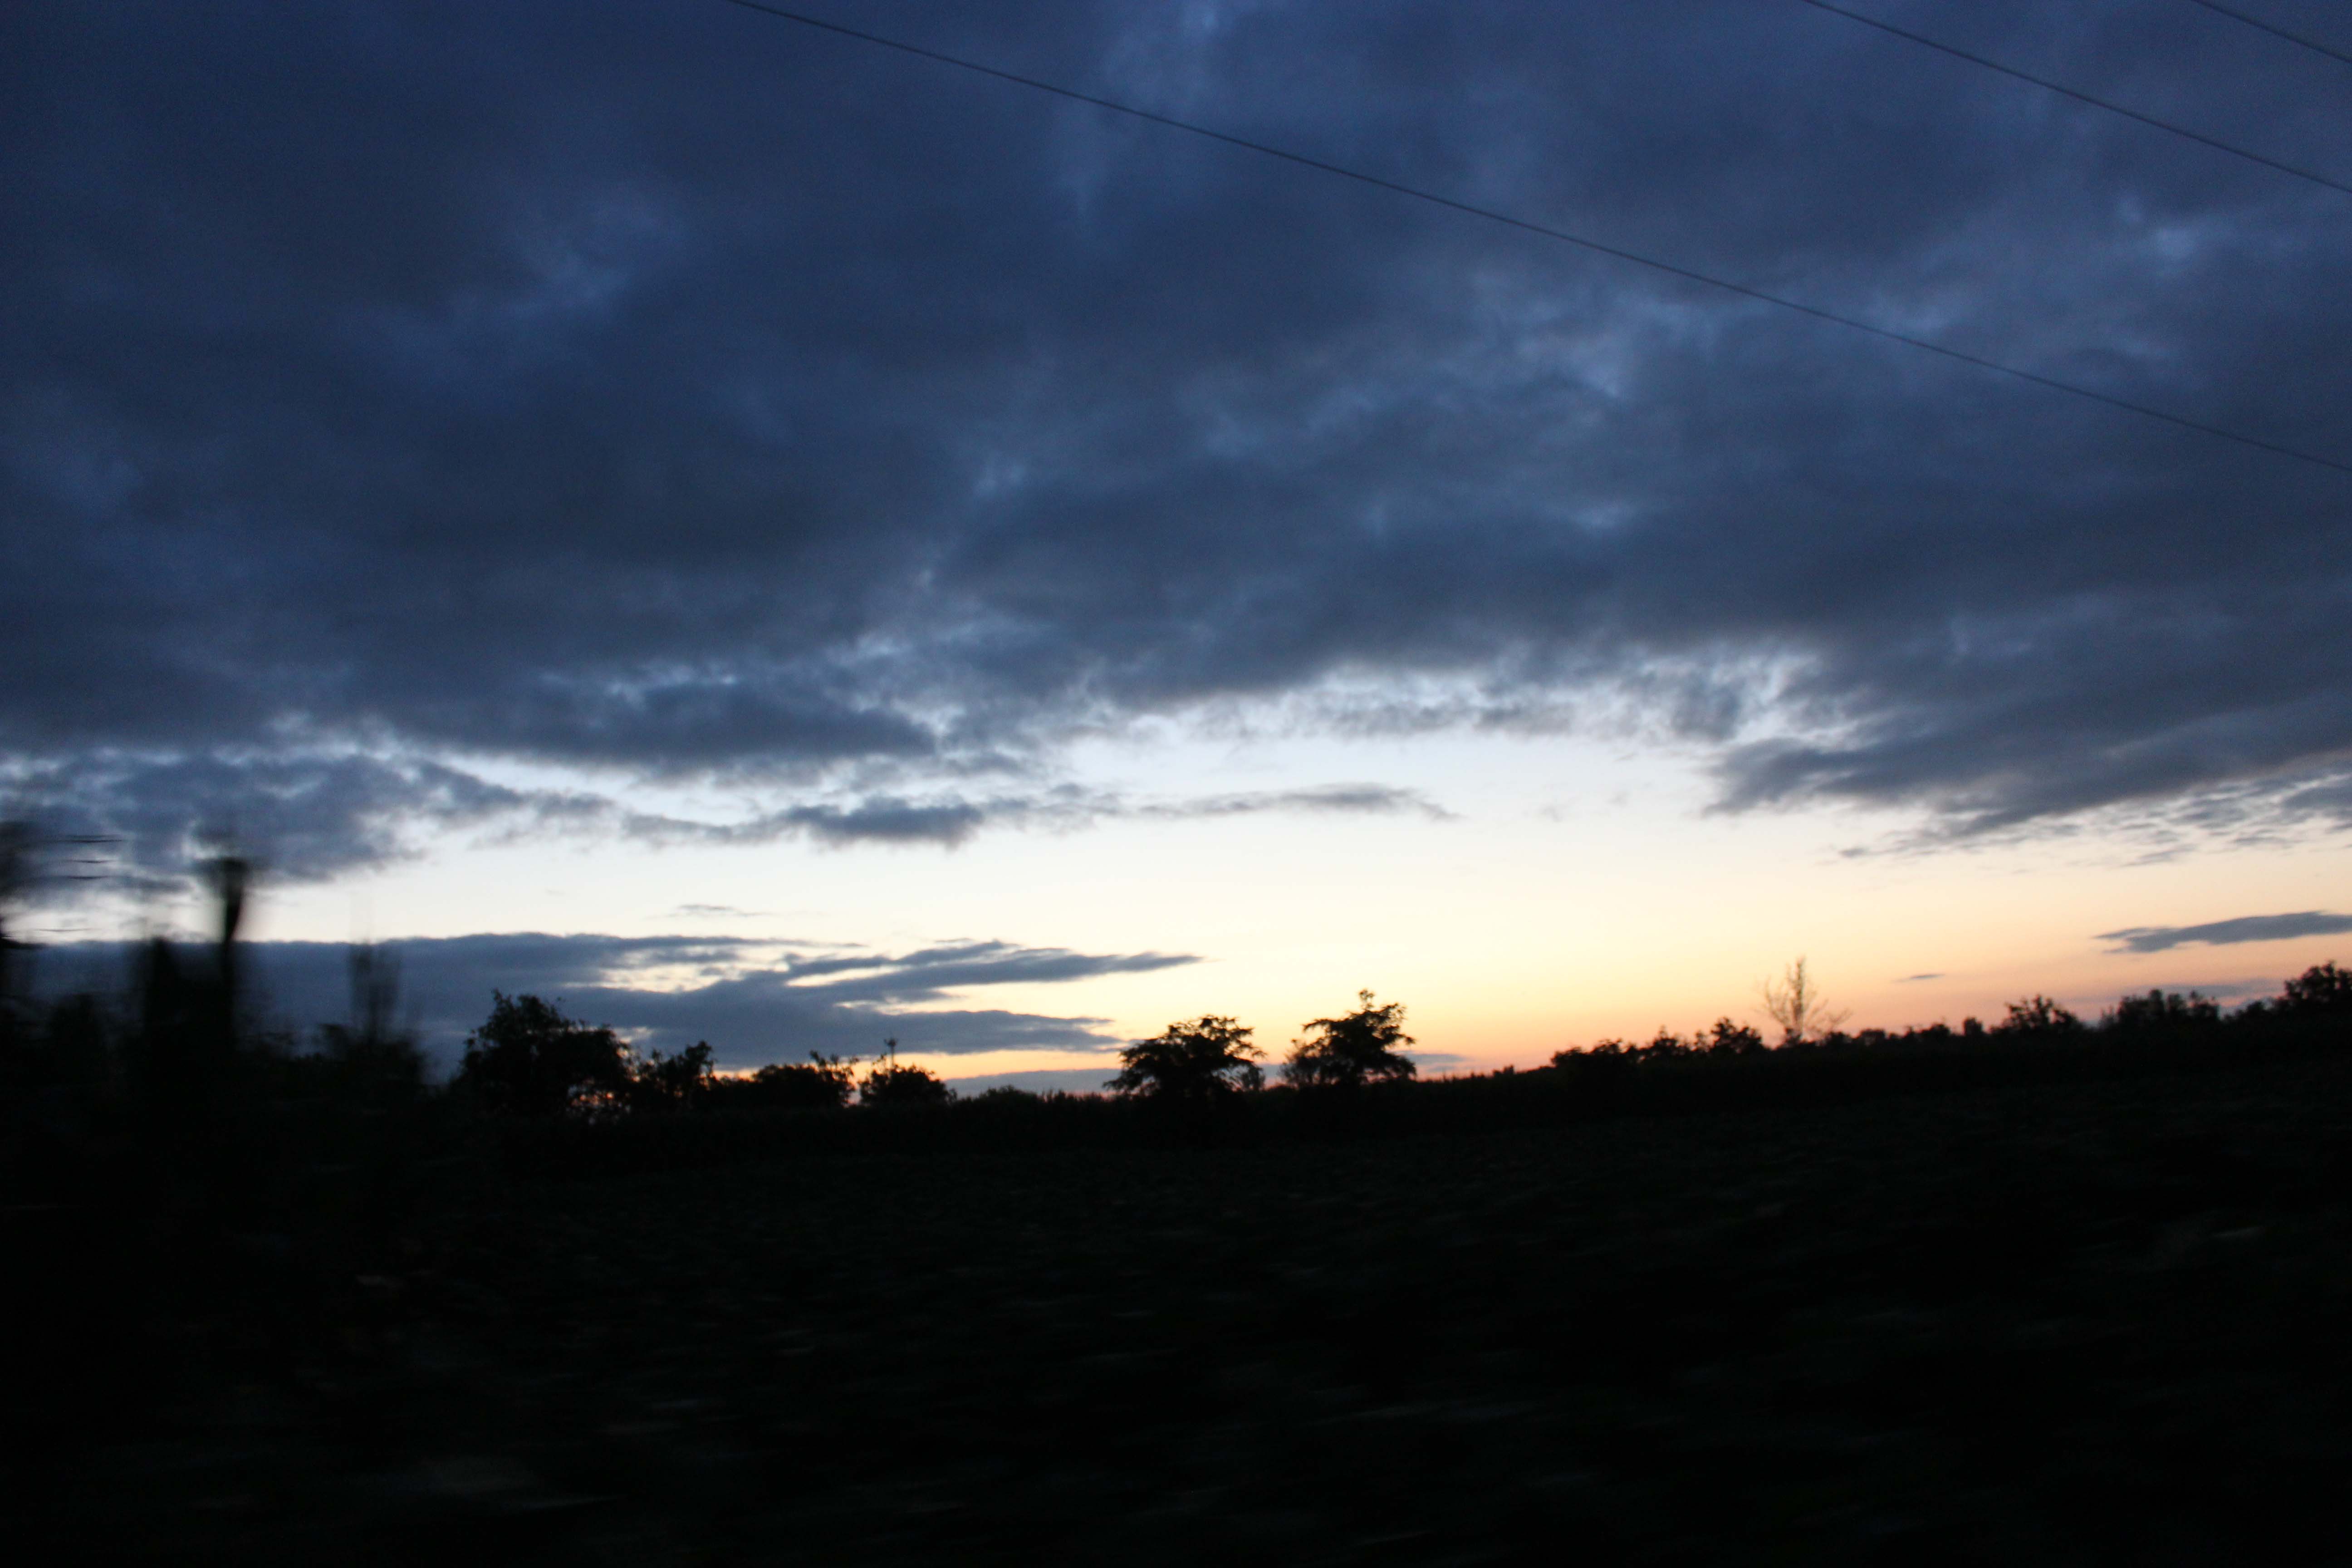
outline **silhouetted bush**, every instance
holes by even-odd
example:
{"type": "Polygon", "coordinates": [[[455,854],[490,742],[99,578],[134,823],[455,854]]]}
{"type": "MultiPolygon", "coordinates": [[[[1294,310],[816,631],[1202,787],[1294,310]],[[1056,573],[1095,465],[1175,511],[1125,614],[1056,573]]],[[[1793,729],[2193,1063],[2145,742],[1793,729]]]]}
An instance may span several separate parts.
{"type": "Polygon", "coordinates": [[[848,1105],[857,1087],[852,1066],[839,1058],[811,1052],[808,1064],[770,1064],[748,1075],[713,1079],[705,1090],[704,1102],[715,1110],[803,1111],[808,1110],[837,1110],[848,1105]]]}
{"type": "Polygon", "coordinates": [[[858,1087],[858,1103],[862,1106],[894,1108],[944,1105],[954,1098],[952,1089],[928,1069],[889,1062],[872,1067],[858,1087]]]}

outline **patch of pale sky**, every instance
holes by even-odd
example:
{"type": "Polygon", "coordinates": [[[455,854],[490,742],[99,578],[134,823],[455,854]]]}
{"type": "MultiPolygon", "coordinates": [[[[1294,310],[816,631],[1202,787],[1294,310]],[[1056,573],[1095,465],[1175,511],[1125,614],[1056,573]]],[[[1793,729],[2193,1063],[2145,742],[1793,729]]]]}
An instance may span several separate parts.
{"type": "MultiPolygon", "coordinates": [[[[455,839],[417,860],[328,884],[281,889],[257,912],[257,935],[333,940],[521,930],[651,935],[677,930],[682,901],[761,911],[722,923],[728,935],[888,952],[987,938],[1079,952],[1193,953],[1198,964],[1067,982],[979,986],[931,1004],[1106,1018],[1108,1037],[1132,1039],[1204,1011],[1237,1015],[1273,1049],[1365,987],[1406,1003],[1423,1045],[1479,1065],[1537,1062],[1562,1045],[1757,1016],[1757,985],[1800,952],[1857,1026],[1999,1016],[2004,1001],[2039,990],[2092,1014],[2125,992],[2179,983],[2179,957],[2108,952],[2095,932],[2333,904],[2352,855],[2341,846],[2198,849],[2153,864],[2098,835],[1900,856],[1843,855],[1855,841],[1900,827],[1899,814],[1829,808],[1709,816],[1710,781],[1687,757],[1593,740],[1467,733],[1381,740],[1163,734],[1083,742],[1067,757],[1069,777],[1088,790],[1135,801],[1280,791],[1365,779],[1423,795],[1452,814],[1272,811],[1204,817],[1105,817],[1079,829],[989,828],[960,847],[685,845],[664,848],[572,835],[471,847],[455,839]]],[[[2195,979],[2208,992],[2256,994],[2341,945],[2317,937],[2200,954],[2195,979]]],[[[1068,1066],[1057,1051],[940,1059],[959,1076],[1068,1066]]],[[[691,984],[687,971],[631,983],[691,984]]]]}

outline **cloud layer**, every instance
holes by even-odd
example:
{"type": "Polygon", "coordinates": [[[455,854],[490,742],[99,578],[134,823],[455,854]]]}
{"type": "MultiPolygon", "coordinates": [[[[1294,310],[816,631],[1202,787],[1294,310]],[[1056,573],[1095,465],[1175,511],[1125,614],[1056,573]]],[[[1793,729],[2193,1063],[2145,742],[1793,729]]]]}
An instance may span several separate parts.
{"type": "MultiPolygon", "coordinates": [[[[514,933],[404,941],[384,945],[399,980],[401,1011],[444,1066],[454,1063],[467,1032],[488,1015],[493,990],[546,996],[577,1017],[619,1029],[646,1047],[670,1051],[707,1039],[721,1067],[749,1067],[803,1058],[812,1050],[840,1056],[871,1056],[891,1036],[908,1054],[959,1055],[1006,1049],[1103,1051],[1118,1043],[1099,1032],[1103,1019],[954,1006],[962,994],[995,986],[1061,984],[1109,974],[1155,972],[1198,962],[1189,955],[1152,953],[1097,955],[989,941],[950,943],[900,954],[797,949],[791,943],[732,937],[514,933]]],[[[247,968],[271,1016],[299,1029],[350,1017],[349,947],[323,942],[270,942],[247,944],[247,968]]],[[[40,952],[37,978],[44,991],[112,987],[127,973],[131,951],[121,943],[64,944],[40,952]]]]}
{"type": "MultiPolygon", "coordinates": [[[[320,876],[468,826],[948,843],[996,824],[1086,820],[1052,781],[1065,742],[1148,718],[1255,706],[1302,725],[1541,727],[1601,706],[1711,751],[1730,810],[1827,799],[1916,806],[1950,833],[2006,829],[2137,802],[2343,822],[2352,745],[2352,481],[1322,176],[719,6],[586,5],[13,8],[0,23],[0,175],[10,208],[0,358],[0,741],[14,793],[168,862],[194,823],[266,816],[282,869],[320,876]],[[600,779],[735,781],[776,803],[756,820],[674,825],[632,817],[600,779]],[[504,763],[571,770],[577,790],[497,784],[504,763]]],[[[1495,206],[2273,440],[2352,456],[2352,298],[2341,286],[2352,202],[1801,8],[1067,4],[1001,13],[921,3],[842,17],[1495,206]]],[[[2086,12],[1910,6],[1908,23],[2292,162],[2352,174],[2337,68],[2192,7],[2140,0],[2086,12]]],[[[1310,809],[1426,809],[1371,784],[1280,804],[1310,809]]]]}

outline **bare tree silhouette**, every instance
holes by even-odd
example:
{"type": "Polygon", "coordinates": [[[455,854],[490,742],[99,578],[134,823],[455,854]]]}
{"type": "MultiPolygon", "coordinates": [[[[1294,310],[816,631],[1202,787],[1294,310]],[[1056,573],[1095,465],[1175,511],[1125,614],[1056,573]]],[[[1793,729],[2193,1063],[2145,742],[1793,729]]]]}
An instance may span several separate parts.
{"type": "Polygon", "coordinates": [[[1848,1010],[1829,1007],[1808,972],[1806,957],[1801,955],[1791,962],[1779,981],[1765,981],[1759,988],[1765,1014],[1781,1028],[1783,1047],[1815,1041],[1840,1026],[1849,1016],[1848,1010]]]}

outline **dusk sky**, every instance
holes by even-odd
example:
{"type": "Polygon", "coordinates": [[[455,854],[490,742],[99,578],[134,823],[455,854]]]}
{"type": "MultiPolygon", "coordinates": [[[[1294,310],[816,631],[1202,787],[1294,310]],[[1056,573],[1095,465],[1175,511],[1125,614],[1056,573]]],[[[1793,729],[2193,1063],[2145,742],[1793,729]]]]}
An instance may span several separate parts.
{"type": "MultiPolygon", "coordinates": [[[[263,863],[258,966],[289,1022],[340,1016],[341,943],[399,942],[409,1003],[443,1058],[499,990],[540,993],[656,1047],[709,1039],[730,1067],[880,1045],[954,1079],[1099,1083],[1118,1043],[1202,1012],[1237,1015],[1272,1051],[1368,986],[1408,1005],[1425,1072],[1540,1062],[1560,1046],[1758,1016],[1758,984],[1801,952],[1853,1026],[1952,1020],[2044,992],[2086,1014],[2150,985],[2250,998],[2352,940],[2352,64],[2187,0],[1855,0],[1853,9],[2194,133],[2174,134],[1796,0],[1126,4],[807,0],[808,14],[1583,237],[1680,275],[1250,150],[715,0],[147,5],[89,1],[0,11],[0,807],[100,844],[100,879],[56,885],[26,919],[51,984],[101,969],[123,937],[203,922],[186,876],[205,832],[230,831],[263,863]],[[2036,384],[1689,277],[1717,279],[2096,394],[2036,384]]],[[[2352,19],[2322,0],[2244,0],[2275,26],[2352,54],[2352,19]]]]}

